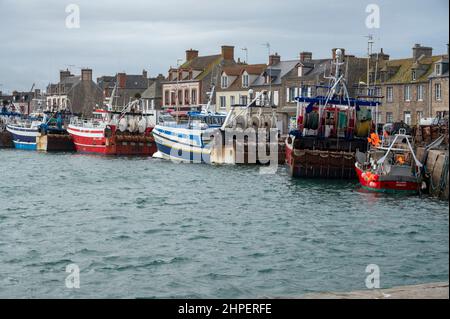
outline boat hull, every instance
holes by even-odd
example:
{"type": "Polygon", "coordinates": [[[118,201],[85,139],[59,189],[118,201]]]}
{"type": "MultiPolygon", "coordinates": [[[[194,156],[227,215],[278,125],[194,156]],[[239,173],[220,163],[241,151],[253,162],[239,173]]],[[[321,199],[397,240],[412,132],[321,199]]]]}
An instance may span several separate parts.
{"type": "Polygon", "coordinates": [[[104,155],[127,156],[152,156],[156,151],[156,145],[151,135],[137,134],[116,134],[115,129],[110,137],[106,137],[104,129],[91,129],[73,126],[69,126],[68,131],[72,138],[77,152],[84,153],[88,153],[104,155]]]}
{"type": "Polygon", "coordinates": [[[359,167],[355,166],[355,170],[362,188],[371,192],[388,193],[411,194],[411,195],[419,193],[420,186],[420,182],[405,181],[387,180],[382,181],[378,180],[370,180],[364,177],[363,174],[364,173],[359,167]]]}
{"type": "Polygon", "coordinates": [[[182,128],[177,128],[157,126],[153,131],[153,135],[159,152],[164,159],[194,163],[210,163],[211,148],[208,145],[204,146],[201,141],[201,132],[197,130],[190,130],[182,128]]]}
{"type": "Polygon", "coordinates": [[[315,178],[319,179],[323,178],[330,179],[343,179],[347,180],[356,179],[356,174],[353,167],[355,159],[354,153],[312,150],[306,149],[297,149],[295,150],[287,143],[285,149],[286,162],[290,176],[297,178],[315,178]]]}
{"type": "Polygon", "coordinates": [[[28,150],[36,150],[37,146],[36,139],[39,133],[37,128],[28,128],[11,125],[7,125],[7,130],[12,134],[12,138],[14,145],[15,149],[28,150]]]}

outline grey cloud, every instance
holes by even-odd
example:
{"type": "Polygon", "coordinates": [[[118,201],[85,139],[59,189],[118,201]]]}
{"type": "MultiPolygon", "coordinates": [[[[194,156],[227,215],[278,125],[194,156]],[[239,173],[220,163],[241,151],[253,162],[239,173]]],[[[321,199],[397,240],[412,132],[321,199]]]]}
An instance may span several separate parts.
{"type": "Polygon", "coordinates": [[[365,34],[374,33],[378,48],[383,47],[393,57],[409,56],[412,45],[417,42],[433,46],[438,53],[444,52],[448,37],[448,0],[430,0],[425,4],[419,0],[405,0],[393,1],[385,0],[309,1],[287,0],[233,0],[223,1],[201,0],[172,0],[158,1],[130,0],[126,1],[50,0],[36,1],[28,0],[0,0],[0,11],[2,15],[0,22],[0,81],[3,85],[0,90],[15,88],[25,90],[34,82],[43,89],[48,82],[58,80],[58,70],[72,65],[75,73],[79,67],[92,67],[96,76],[124,71],[135,74],[146,68],[152,74],[163,73],[180,58],[184,57],[184,50],[192,47],[200,50],[201,54],[218,53],[222,44],[236,45],[236,56],[243,57],[242,47],[248,47],[250,63],[267,62],[267,50],[260,44],[270,42],[273,50],[286,59],[296,58],[301,50],[308,50],[318,57],[328,57],[332,47],[344,47],[353,54],[364,55],[366,43],[365,34]],[[364,23],[366,16],[365,7],[370,3],[378,3],[381,9],[381,30],[367,30],[364,23]],[[65,6],[70,3],[79,4],[81,12],[81,29],[65,29],[64,22],[66,17],[65,6]]]}

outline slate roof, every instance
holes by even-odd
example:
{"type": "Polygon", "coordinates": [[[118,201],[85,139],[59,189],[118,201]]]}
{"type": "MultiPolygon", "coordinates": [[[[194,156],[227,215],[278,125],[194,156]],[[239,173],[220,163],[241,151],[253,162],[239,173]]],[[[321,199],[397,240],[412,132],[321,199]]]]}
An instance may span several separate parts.
{"type": "Polygon", "coordinates": [[[291,60],[289,61],[282,61],[266,68],[262,74],[256,79],[252,86],[264,86],[269,85],[265,81],[265,75],[271,74],[273,78],[272,85],[280,85],[283,77],[300,63],[300,60],[291,60]]]}

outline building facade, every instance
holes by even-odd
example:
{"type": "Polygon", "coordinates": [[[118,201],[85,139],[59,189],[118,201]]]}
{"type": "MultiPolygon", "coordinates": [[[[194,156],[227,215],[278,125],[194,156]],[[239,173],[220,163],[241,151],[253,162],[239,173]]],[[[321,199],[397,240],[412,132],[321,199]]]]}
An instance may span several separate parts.
{"type": "Polygon", "coordinates": [[[92,80],[92,69],[81,69],[81,76],[75,76],[68,71],[69,70],[60,71],[60,82],[56,84],[49,84],[47,88],[46,101],[47,99],[47,109],[54,111],[65,111],[84,116],[88,116],[92,115],[92,111],[102,105],[103,101],[103,93],[99,86],[92,80]]]}
{"type": "Polygon", "coordinates": [[[216,111],[221,112],[228,112],[232,105],[245,105],[249,102],[251,89],[253,83],[261,74],[268,65],[262,64],[246,65],[248,64],[237,63],[236,65],[225,67],[223,68],[217,83],[216,86],[216,111]]]}
{"type": "Polygon", "coordinates": [[[123,72],[118,73],[114,76],[104,76],[97,78],[97,83],[103,93],[105,99],[104,103],[109,102],[112,92],[117,82],[117,88],[114,100],[114,105],[120,107],[126,106],[127,104],[135,99],[141,98],[144,91],[148,89],[152,81],[148,77],[147,71],[143,70],[142,74],[127,74],[123,72]]]}
{"type": "Polygon", "coordinates": [[[222,46],[221,50],[221,54],[205,56],[199,56],[197,50],[186,50],[186,61],[180,66],[176,68],[170,67],[167,78],[162,84],[162,102],[163,108],[183,112],[187,111],[202,104],[206,104],[209,98],[208,94],[212,86],[216,83],[222,68],[235,65],[234,54],[234,46],[222,46]]]}
{"type": "Polygon", "coordinates": [[[377,119],[379,123],[390,123],[398,121],[402,121],[409,125],[416,125],[424,118],[434,117],[448,110],[448,55],[433,55],[433,48],[416,44],[412,50],[412,57],[402,59],[390,60],[388,55],[383,52],[378,53],[371,56],[370,82],[375,83],[369,93],[374,96],[378,96],[382,102],[377,119]]]}

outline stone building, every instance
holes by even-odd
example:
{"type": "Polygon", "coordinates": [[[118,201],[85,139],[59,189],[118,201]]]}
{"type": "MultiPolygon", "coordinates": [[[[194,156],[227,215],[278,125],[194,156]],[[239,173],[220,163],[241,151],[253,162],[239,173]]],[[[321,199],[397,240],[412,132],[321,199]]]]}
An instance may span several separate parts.
{"type": "Polygon", "coordinates": [[[170,67],[166,81],[162,82],[163,102],[163,108],[172,110],[179,109],[182,113],[202,104],[206,104],[208,100],[208,94],[220,75],[220,70],[224,67],[235,65],[234,54],[234,46],[221,46],[221,54],[204,56],[199,56],[199,51],[190,49],[186,51],[186,61],[180,66],[176,68],[170,67]]]}
{"type": "Polygon", "coordinates": [[[124,72],[118,73],[114,76],[104,76],[97,78],[97,83],[101,89],[103,93],[105,99],[104,103],[108,102],[113,90],[116,83],[117,83],[117,88],[113,104],[120,107],[126,106],[130,102],[135,99],[141,97],[145,90],[149,89],[150,80],[148,77],[147,71],[143,70],[142,74],[127,74],[124,72]]]}
{"type": "Polygon", "coordinates": [[[95,108],[102,106],[103,98],[103,94],[100,88],[92,79],[92,69],[82,69],[80,77],[71,74],[69,70],[60,71],[60,81],[56,84],[49,84],[47,88],[46,98],[47,102],[47,109],[54,110],[64,110],[85,116],[90,116],[95,108]]]}
{"type": "Polygon", "coordinates": [[[147,109],[155,109],[159,110],[162,109],[162,83],[165,79],[165,77],[161,74],[160,73],[157,77],[153,78],[149,78],[149,87],[143,92],[141,97],[144,102],[147,109]]]}
{"type": "Polygon", "coordinates": [[[371,91],[372,95],[380,97],[382,104],[379,110],[378,119],[378,123],[389,123],[397,121],[403,121],[408,124],[413,125],[417,124],[421,118],[432,117],[436,116],[437,112],[448,111],[448,55],[437,55],[433,56],[433,48],[416,44],[412,49],[412,56],[408,58],[392,60],[382,51],[371,56],[370,83],[373,83],[371,91]]]}
{"type": "Polygon", "coordinates": [[[443,57],[434,63],[433,67],[433,71],[429,78],[429,89],[432,93],[429,99],[430,107],[431,111],[430,112],[431,116],[441,118],[449,115],[449,63],[448,52],[447,55],[443,57]]]}

